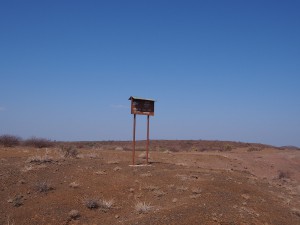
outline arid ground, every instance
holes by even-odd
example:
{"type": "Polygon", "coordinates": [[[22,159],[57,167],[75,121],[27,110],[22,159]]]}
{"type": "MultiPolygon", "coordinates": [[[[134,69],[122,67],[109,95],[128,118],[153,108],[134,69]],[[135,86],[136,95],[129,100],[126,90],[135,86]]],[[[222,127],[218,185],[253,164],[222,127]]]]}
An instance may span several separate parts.
{"type": "Polygon", "coordinates": [[[131,142],[110,142],[101,142],[55,143],[54,147],[38,148],[25,146],[7,147],[0,147],[0,225],[47,224],[211,224],[233,225],[242,224],[282,225],[287,224],[293,225],[300,224],[300,150],[296,148],[277,148],[260,144],[210,141],[150,141],[150,164],[145,166],[145,142],[138,142],[136,154],[137,166],[130,166],[132,162],[131,142]]]}

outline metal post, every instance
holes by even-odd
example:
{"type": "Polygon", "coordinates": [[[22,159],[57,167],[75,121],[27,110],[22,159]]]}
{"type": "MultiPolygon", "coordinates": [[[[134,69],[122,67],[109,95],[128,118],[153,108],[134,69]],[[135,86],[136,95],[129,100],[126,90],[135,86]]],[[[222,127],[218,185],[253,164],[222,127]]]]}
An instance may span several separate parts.
{"type": "Polygon", "coordinates": [[[134,114],[133,130],[133,151],[132,160],[134,166],[135,164],[135,137],[136,123],[136,114],[134,114]]]}
{"type": "Polygon", "coordinates": [[[147,115],[147,143],[146,152],[147,150],[146,155],[146,159],[147,161],[146,161],[148,165],[148,160],[149,148],[149,115],[147,115]]]}

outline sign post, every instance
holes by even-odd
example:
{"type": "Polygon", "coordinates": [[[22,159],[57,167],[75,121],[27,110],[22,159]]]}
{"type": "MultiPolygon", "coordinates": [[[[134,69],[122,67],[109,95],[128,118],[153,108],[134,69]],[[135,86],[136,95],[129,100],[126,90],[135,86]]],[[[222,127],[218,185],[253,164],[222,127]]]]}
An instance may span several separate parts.
{"type": "Polygon", "coordinates": [[[134,116],[133,127],[133,145],[132,162],[134,166],[135,164],[135,142],[136,142],[135,138],[136,124],[136,115],[147,115],[147,133],[146,152],[146,162],[148,165],[149,159],[148,161],[149,155],[149,124],[150,116],[154,116],[154,103],[155,101],[156,100],[139,98],[131,96],[129,99],[130,101],[131,99],[131,114],[135,115],[134,116]]]}

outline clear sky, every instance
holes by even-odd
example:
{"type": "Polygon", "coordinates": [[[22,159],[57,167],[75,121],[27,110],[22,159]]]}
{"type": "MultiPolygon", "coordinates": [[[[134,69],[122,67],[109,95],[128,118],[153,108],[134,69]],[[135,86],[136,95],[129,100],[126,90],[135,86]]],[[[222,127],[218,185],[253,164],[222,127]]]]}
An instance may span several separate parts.
{"type": "MultiPolygon", "coordinates": [[[[78,1],[0,0],[0,134],[12,134],[27,138],[32,136],[43,137],[55,140],[132,140],[132,116],[130,112],[128,99],[131,95],[157,99],[155,115],[150,121],[150,138],[155,139],[193,139],[226,140],[263,143],[277,145],[300,145],[300,1],[248,0],[167,1],[163,0],[78,1]]],[[[137,125],[137,139],[146,139],[146,116],[138,116],[137,125]]]]}

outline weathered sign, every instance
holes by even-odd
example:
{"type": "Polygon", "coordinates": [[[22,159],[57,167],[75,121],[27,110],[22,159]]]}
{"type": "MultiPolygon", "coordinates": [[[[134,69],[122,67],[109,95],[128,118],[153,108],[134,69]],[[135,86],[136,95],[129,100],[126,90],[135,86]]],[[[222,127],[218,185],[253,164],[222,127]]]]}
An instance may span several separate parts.
{"type": "Polygon", "coordinates": [[[143,98],[130,97],[129,100],[131,100],[131,114],[135,114],[146,115],[154,116],[154,102],[156,101],[149,99],[141,99],[143,98]]]}
{"type": "Polygon", "coordinates": [[[139,98],[131,96],[129,99],[130,101],[131,99],[131,114],[134,114],[133,133],[133,146],[132,165],[135,165],[135,140],[136,120],[136,116],[137,114],[142,115],[147,115],[147,136],[146,155],[146,161],[148,165],[149,142],[149,118],[150,116],[154,116],[154,103],[155,101],[151,99],[147,99],[139,98]]]}

